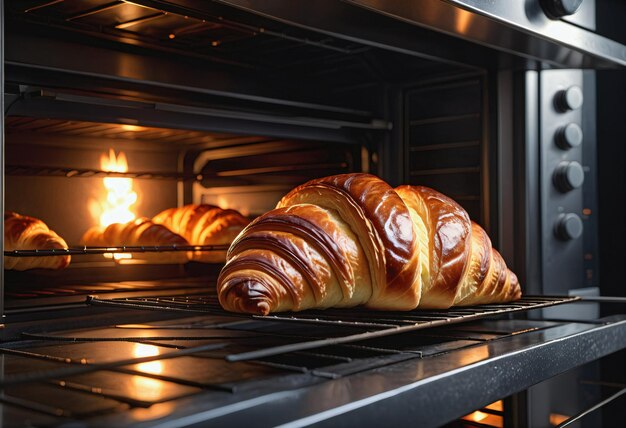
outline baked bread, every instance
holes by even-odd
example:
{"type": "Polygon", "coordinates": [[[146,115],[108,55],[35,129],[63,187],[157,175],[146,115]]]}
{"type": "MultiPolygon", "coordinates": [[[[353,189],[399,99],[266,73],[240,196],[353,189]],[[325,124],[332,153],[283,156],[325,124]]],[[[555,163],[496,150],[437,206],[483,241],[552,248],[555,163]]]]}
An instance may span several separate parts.
{"type": "Polygon", "coordinates": [[[228,251],[227,262],[218,279],[217,290],[220,303],[226,310],[266,315],[271,312],[360,305],[379,310],[409,310],[417,308],[448,308],[453,305],[471,305],[515,300],[521,296],[521,289],[515,275],[507,269],[502,257],[492,247],[488,236],[480,226],[471,222],[466,212],[453,200],[429,188],[417,186],[401,186],[394,189],[377,177],[367,174],[345,174],[313,180],[294,189],[281,200],[276,208],[253,221],[235,240],[228,251]]]}
{"type": "MultiPolygon", "coordinates": [[[[191,204],[178,208],[170,208],[156,215],[152,220],[156,223],[161,224],[184,237],[192,245],[230,245],[235,238],[250,221],[238,212],[230,209],[222,209],[216,206],[205,204],[191,204]]],[[[222,251],[199,251],[191,252],[190,258],[195,261],[210,263],[223,263],[226,258],[226,250],[222,251]]]]}
{"type": "MultiPolygon", "coordinates": [[[[127,223],[114,223],[104,228],[97,226],[90,228],[83,236],[81,241],[84,245],[101,247],[114,246],[188,246],[189,244],[187,240],[162,225],[157,224],[146,218],[139,218],[127,223]]],[[[160,252],[133,253],[133,258],[148,261],[153,263],[170,264],[184,263],[188,261],[187,251],[166,251],[160,252]]]]}
{"type": "MultiPolygon", "coordinates": [[[[22,215],[13,212],[7,211],[4,217],[4,245],[6,251],[24,250],[66,249],[67,245],[65,241],[53,231],[42,221],[36,218],[22,215]]],[[[71,255],[62,255],[60,256],[30,257],[4,257],[4,268],[8,270],[16,270],[20,271],[37,268],[52,269],[59,269],[64,268],[70,263],[71,255]]]]}

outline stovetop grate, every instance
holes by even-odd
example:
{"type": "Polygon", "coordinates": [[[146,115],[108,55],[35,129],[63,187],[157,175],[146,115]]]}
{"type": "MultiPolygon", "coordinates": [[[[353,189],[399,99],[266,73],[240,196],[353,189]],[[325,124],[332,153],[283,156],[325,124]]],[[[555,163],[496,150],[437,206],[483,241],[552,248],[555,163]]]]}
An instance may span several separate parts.
{"type": "Polygon", "coordinates": [[[292,324],[309,324],[317,329],[313,331],[325,330],[326,335],[317,334],[289,343],[263,347],[249,351],[228,354],[224,357],[229,361],[245,361],[322,347],[350,343],[408,332],[509,314],[576,301],[580,297],[562,296],[525,296],[515,302],[464,307],[456,307],[446,310],[417,310],[402,312],[395,311],[383,312],[373,311],[361,308],[343,309],[309,310],[296,313],[282,313],[265,316],[236,314],[225,311],[221,308],[214,293],[193,295],[108,299],[102,299],[90,296],[87,302],[94,305],[173,312],[190,312],[244,320],[266,322],[269,329],[278,322],[281,326],[292,324]]]}

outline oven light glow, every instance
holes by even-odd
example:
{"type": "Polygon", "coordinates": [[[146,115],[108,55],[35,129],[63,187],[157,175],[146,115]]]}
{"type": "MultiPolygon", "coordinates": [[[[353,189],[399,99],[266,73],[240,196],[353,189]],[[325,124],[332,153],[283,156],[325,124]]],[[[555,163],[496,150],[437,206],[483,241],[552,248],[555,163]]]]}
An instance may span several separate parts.
{"type": "Polygon", "coordinates": [[[486,413],[478,411],[476,411],[468,415],[468,419],[475,422],[479,422],[487,418],[489,415],[486,413]]]}
{"type": "Polygon", "coordinates": [[[113,257],[115,260],[127,259],[131,259],[132,257],[133,256],[129,253],[115,253],[114,252],[113,257]]]}
{"type": "Polygon", "coordinates": [[[141,126],[134,125],[130,124],[122,124],[121,127],[123,130],[128,131],[139,131],[143,129],[141,126]]]}
{"type": "Polygon", "coordinates": [[[496,411],[502,412],[503,410],[503,404],[502,400],[499,400],[485,407],[485,408],[496,411]]]}
{"type": "MultiPolygon", "coordinates": [[[[137,202],[137,193],[133,191],[133,179],[122,177],[105,177],[102,181],[107,192],[106,199],[102,204],[102,213],[100,216],[100,226],[106,227],[114,223],[125,223],[137,218],[131,207],[137,202]]],[[[116,155],[114,150],[110,149],[108,156],[104,155],[101,156],[101,167],[103,171],[122,172],[128,172],[128,163],[125,154],[122,152],[116,155]]]]}
{"type": "Polygon", "coordinates": [[[556,413],[551,413],[549,417],[550,425],[555,426],[559,425],[564,422],[571,417],[569,417],[569,416],[556,413]]]}
{"type": "MultiPolygon", "coordinates": [[[[159,349],[155,346],[138,343],[136,343],[132,351],[134,356],[138,358],[144,357],[155,356],[159,355],[159,349]]],[[[139,363],[137,366],[138,369],[143,372],[153,374],[158,374],[162,373],[163,369],[163,363],[160,361],[147,361],[149,362],[139,363]]]]}

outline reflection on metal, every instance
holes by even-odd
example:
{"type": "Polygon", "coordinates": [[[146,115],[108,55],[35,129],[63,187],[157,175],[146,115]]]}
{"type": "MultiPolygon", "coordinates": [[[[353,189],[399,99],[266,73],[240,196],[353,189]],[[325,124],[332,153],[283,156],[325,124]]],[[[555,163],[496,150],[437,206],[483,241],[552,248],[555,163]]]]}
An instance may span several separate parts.
{"type": "Polygon", "coordinates": [[[172,413],[176,406],[175,402],[167,402],[152,405],[148,408],[137,408],[133,409],[130,413],[130,417],[133,422],[138,422],[154,420],[162,418],[172,413]]]}
{"type": "Polygon", "coordinates": [[[571,425],[585,416],[597,410],[606,405],[619,398],[626,393],[626,388],[624,388],[602,401],[580,413],[567,419],[559,424],[556,428],[562,428],[571,425]]]}
{"type": "Polygon", "coordinates": [[[472,20],[472,14],[467,11],[462,10],[457,14],[456,19],[455,28],[457,32],[463,35],[467,33],[471,24],[472,20]]]}
{"type": "MultiPolygon", "coordinates": [[[[50,381],[58,387],[59,413],[88,424],[130,425],[134,422],[163,418],[162,423],[176,422],[177,426],[210,422],[215,425],[240,426],[261,417],[271,426],[289,423],[303,425],[312,423],[353,425],[358,421],[368,420],[375,424],[397,424],[410,418],[418,426],[437,426],[467,414],[483,404],[615,350],[624,343],[625,323],[623,317],[604,325],[504,319],[475,322],[388,337],[373,338],[363,342],[257,358],[249,363],[224,361],[231,348],[244,349],[336,333],[336,327],[279,321],[250,320],[245,318],[227,320],[211,314],[158,322],[65,331],[43,335],[31,335],[24,340],[5,344],[1,351],[5,362],[4,391],[10,401],[25,395],[30,399],[23,403],[23,412],[33,412],[44,404],[49,387],[32,381],[50,381]],[[489,388],[475,388],[487,377],[491,378],[489,388]],[[71,401],[77,390],[81,393],[82,403],[71,401]]],[[[502,413],[502,403],[493,403],[474,415],[497,425],[502,413]]]]}
{"type": "Polygon", "coordinates": [[[64,1],[66,0],[54,0],[50,1],[44,2],[41,4],[39,4],[31,7],[24,10],[24,13],[32,12],[33,11],[47,7],[64,1]]]}
{"type": "Polygon", "coordinates": [[[570,416],[560,414],[556,413],[551,413],[549,417],[549,419],[550,425],[555,426],[559,425],[570,418],[570,416]]]}
{"type": "MultiPolygon", "coordinates": [[[[133,352],[134,356],[138,358],[154,356],[159,355],[159,348],[155,346],[140,343],[136,343],[133,352]]],[[[151,374],[161,374],[163,371],[163,363],[160,361],[150,361],[148,362],[137,364],[138,369],[143,372],[151,374]]],[[[133,379],[140,387],[150,390],[158,389],[161,385],[159,382],[152,379],[139,376],[134,376],[133,379]]],[[[161,391],[152,391],[156,395],[161,391]]]]}
{"type": "Polygon", "coordinates": [[[80,255],[101,254],[134,253],[176,252],[197,251],[224,251],[228,249],[229,245],[187,245],[183,246],[171,245],[162,245],[158,246],[121,246],[99,247],[72,247],[65,249],[58,249],[38,250],[32,249],[4,251],[4,256],[11,257],[52,257],[62,255],[80,255]]]}
{"type": "MultiPolygon", "coordinates": [[[[102,299],[95,297],[88,298],[88,302],[93,305],[154,310],[168,312],[193,312],[224,316],[233,316],[260,321],[281,322],[314,326],[330,327],[338,329],[329,337],[321,338],[314,336],[308,340],[301,340],[284,344],[278,344],[249,351],[234,353],[225,356],[228,361],[244,361],[321,347],[351,343],[409,332],[443,326],[511,313],[546,307],[576,301],[578,297],[554,296],[525,296],[521,299],[511,303],[482,305],[471,307],[454,307],[448,310],[419,310],[403,312],[383,312],[377,318],[372,311],[360,308],[344,309],[311,310],[295,313],[274,314],[265,316],[234,314],[224,311],[217,301],[217,297],[212,289],[212,294],[208,294],[149,298],[102,299]]],[[[467,356],[475,361],[482,358],[481,354],[467,356]]]]}
{"type": "Polygon", "coordinates": [[[467,365],[481,361],[489,358],[489,349],[486,347],[479,347],[471,349],[472,352],[464,353],[459,361],[459,365],[467,365]]]}
{"type": "MultiPolygon", "coordinates": [[[[607,67],[626,66],[626,46],[592,32],[559,20],[550,20],[542,10],[539,1],[487,2],[480,0],[450,0],[446,1],[434,0],[411,1],[369,0],[345,0],[351,3],[400,20],[486,45],[506,52],[531,58],[555,65],[575,67],[607,67]]],[[[254,1],[246,1],[251,9],[262,2],[254,1]]],[[[232,0],[228,3],[242,3],[237,0],[232,0]]]]}

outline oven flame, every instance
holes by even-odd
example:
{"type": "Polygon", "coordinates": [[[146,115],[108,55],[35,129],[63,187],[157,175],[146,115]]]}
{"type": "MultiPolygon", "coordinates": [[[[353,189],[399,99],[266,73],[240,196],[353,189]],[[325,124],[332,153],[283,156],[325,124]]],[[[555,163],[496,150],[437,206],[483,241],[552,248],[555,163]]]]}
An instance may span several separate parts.
{"type": "MultiPolygon", "coordinates": [[[[136,218],[136,214],[133,212],[131,207],[137,202],[137,193],[133,191],[133,179],[122,177],[106,177],[102,180],[107,193],[106,199],[102,204],[102,213],[100,216],[100,226],[104,228],[114,223],[126,223],[136,218]]],[[[101,155],[101,169],[105,171],[118,172],[128,172],[128,165],[126,155],[122,152],[116,155],[114,150],[110,149],[108,155],[101,155]]]]}

